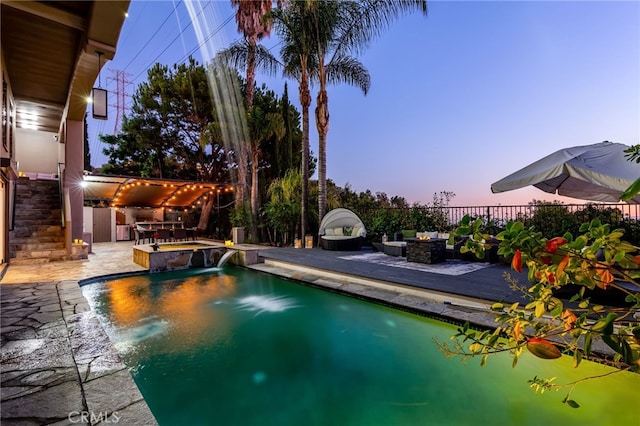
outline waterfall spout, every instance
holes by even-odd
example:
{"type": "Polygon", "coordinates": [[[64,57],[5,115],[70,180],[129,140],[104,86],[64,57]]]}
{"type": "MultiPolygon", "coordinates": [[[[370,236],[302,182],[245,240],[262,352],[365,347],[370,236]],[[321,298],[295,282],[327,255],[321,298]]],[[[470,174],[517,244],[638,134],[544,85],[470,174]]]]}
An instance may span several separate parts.
{"type": "Polygon", "coordinates": [[[216,266],[219,268],[220,268],[226,263],[228,259],[236,253],[237,253],[237,250],[227,250],[219,260],[216,266]]]}

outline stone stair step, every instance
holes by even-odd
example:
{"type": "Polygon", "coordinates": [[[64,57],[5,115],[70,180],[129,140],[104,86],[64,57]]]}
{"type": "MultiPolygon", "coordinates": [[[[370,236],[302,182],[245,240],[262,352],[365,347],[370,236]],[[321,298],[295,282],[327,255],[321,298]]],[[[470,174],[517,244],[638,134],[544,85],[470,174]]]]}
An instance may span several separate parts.
{"type": "Polygon", "coordinates": [[[16,194],[15,227],[9,236],[10,264],[35,264],[53,261],[75,260],[87,257],[85,253],[78,254],[74,251],[70,256],[65,247],[65,231],[61,225],[62,220],[59,193],[59,182],[38,180],[33,181],[26,178],[20,178],[17,185],[16,194]]]}
{"type": "Polygon", "coordinates": [[[15,237],[11,238],[10,243],[12,245],[25,245],[29,244],[50,243],[63,243],[64,245],[65,239],[64,234],[60,233],[60,234],[46,236],[34,237],[30,236],[22,237],[15,237]]]}
{"type": "Polygon", "coordinates": [[[41,249],[35,250],[21,251],[14,253],[16,254],[15,258],[28,258],[51,257],[62,257],[67,255],[67,250],[64,248],[60,249],[41,249]]]}
{"type": "Polygon", "coordinates": [[[21,219],[19,223],[23,226],[35,227],[42,226],[54,226],[61,223],[61,218],[40,218],[38,219],[21,219]]]}
{"type": "Polygon", "coordinates": [[[43,264],[53,262],[73,261],[78,260],[83,260],[87,259],[87,256],[80,254],[76,255],[68,255],[56,257],[18,258],[10,259],[10,265],[26,265],[43,264]]]}
{"type": "Polygon", "coordinates": [[[22,244],[13,242],[10,243],[10,248],[17,253],[18,252],[27,252],[47,250],[56,250],[65,248],[65,244],[64,240],[60,241],[50,242],[43,242],[37,239],[31,242],[22,244]]]}
{"type": "Polygon", "coordinates": [[[46,216],[57,216],[59,217],[61,213],[61,209],[51,209],[50,207],[30,206],[21,206],[21,209],[15,212],[16,218],[21,217],[27,217],[36,214],[46,216]]]}
{"type": "Polygon", "coordinates": [[[48,258],[13,258],[8,262],[12,265],[27,265],[40,264],[49,263],[51,260],[48,258]]]}

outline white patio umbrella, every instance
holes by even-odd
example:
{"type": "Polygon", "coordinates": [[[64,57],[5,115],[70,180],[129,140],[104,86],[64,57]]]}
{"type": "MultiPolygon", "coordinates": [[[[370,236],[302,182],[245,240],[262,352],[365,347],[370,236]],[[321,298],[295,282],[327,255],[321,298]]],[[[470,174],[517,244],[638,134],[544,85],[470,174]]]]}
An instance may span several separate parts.
{"type": "MultiPolygon", "coordinates": [[[[532,185],[546,192],[579,199],[603,202],[619,202],[621,194],[640,176],[640,164],[626,160],[624,150],[630,147],[623,144],[605,141],[596,144],[566,148],[555,152],[492,184],[491,189],[493,193],[503,192],[521,188],[532,185]]],[[[627,202],[629,203],[640,203],[640,194],[627,202]]]]}

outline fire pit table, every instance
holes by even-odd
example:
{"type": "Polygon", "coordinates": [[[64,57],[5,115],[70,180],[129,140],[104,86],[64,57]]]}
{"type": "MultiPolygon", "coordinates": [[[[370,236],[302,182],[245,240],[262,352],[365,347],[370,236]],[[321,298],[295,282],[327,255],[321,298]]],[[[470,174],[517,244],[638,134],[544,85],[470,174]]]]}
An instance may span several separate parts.
{"type": "Polygon", "coordinates": [[[429,239],[411,238],[404,239],[407,244],[406,249],[407,261],[412,262],[430,264],[444,262],[446,259],[446,239],[433,238],[429,239]]]}

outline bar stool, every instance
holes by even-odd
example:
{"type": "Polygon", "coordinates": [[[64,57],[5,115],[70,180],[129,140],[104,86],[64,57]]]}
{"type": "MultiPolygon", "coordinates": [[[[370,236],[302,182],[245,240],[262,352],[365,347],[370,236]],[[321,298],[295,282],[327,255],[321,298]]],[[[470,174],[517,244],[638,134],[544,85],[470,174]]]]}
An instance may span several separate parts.
{"type": "Polygon", "coordinates": [[[187,238],[187,230],[183,228],[175,228],[173,231],[173,237],[174,241],[182,240],[186,240],[187,238]]]}

